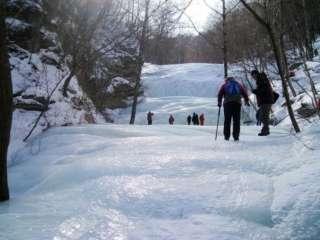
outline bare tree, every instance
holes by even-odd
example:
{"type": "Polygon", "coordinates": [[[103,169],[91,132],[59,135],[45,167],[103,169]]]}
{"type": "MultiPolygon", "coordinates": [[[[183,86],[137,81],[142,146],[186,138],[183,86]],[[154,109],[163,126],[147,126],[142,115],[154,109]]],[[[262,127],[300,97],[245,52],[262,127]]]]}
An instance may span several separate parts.
{"type": "Polygon", "coordinates": [[[313,57],[314,56],[313,51],[312,41],[311,38],[310,29],[308,15],[306,4],[306,0],[300,0],[302,1],[303,11],[304,27],[305,44],[306,48],[306,56],[307,60],[311,60],[313,57]]]}
{"type": "Polygon", "coordinates": [[[66,56],[70,56],[69,62],[70,76],[65,81],[62,87],[63,96],[68,97],[69,86],[71,79],[85,67],[87,63],[87,59],[91,58],[90,54],[94,52],[96,53],[92,45],[92,41],[96,35],[100,27],[104,22],[111,4],[110,1],[106,0],[95,4],[91,1],[85,0],[78,1],[72,0],[59,5],[58,11],[60,28],[59,29],[59,34],[66,56]]]}
{"type": "Polygon", "coordinates": [[[9,200],[9,192],[7,176],[7,156],[8,148],[10,140],[10,135],[12,120],[12,86],[10,70],[10,66],[9,66],[6,36],[5,15],[5,0],[0,0],[0,64],[0,126],[0,201],[4,201],[9,200]]]}
{"type": "Polygon", "coordinates": [[[301,131],[298,124],[295,118],[290,99],[290,96],[288,91],[287,80],[285,74],[283,66],[283,54],[285,54],[281,47],[281,42],[279,34],[277,35],[271,23],[266,20],[257,13],[251,5],[244,0],[240,0],[241,2],[244,6],[256,19],[266,30],[270,38],[270,42],[272,46],[280,77],[282,82],[283,92],[286,100],[286,104],[289,115],[292,125],[294,129],[297,133],[301,131]]]}
{"type": "Polygon", "coordinates": [[[222,49],[223,53],[224,71],[224,76],[227,77],[228,75],[228,51],[227,32],[227,15],[232,11],[228,11],[227,13],[226,2],[226,0],[221,0],[222,4],[222,10],[221,12],[217,10],[208,4],[206,0],[203,0],[207,7],[213,11],[214,13],[219,15],[222,19],[222,42],[223,44],[222,49]]]}
{"type": "Polygon", "coordinates": [[[137,71],[138,74],[135,83],[133,101],[131,113],[130,124],[134,124],[135,120],[137,104],[138,104],[138,100],[139,92],[141,84],[141,76],[143,63],[143,59],[144,57],[146,44],[147,40],[149,15],[150,7],[151,0],[145,0],[145,5],[143,22],[142,26],[141,33],[138,39],[139,40],[138,59],[141,62],[138,62],[137,71]]]}
{"type": "MultiPolygon", "coordinates": [[[[138,55],[137,72],[137,76],[135,82],[133,101],[132,106],[131,113],[130,124],[134,124],[135,120],[137,104],[138,104],[138,99],[141,86],[141,77],[142,69],[144,62],[146,47],[149,36],[150,37],[149,33],[150,28],[149,24],[151,19],[161,8],[165,7],[169,0],[158,1],[153,8],[151,0],[144,0],[144,10],[139,9],[139,5],[135,8],[137,12],[136,17],[137,15],[135,22],[138,23],[137,29],[135,29],[138,33],[137,40],[138,38],[138,55]],[[141,12],[143,16],[140,18],[141,12]]],[[[185,10],[185,7],[181,14],[178,18],[178,20],[185,10]]],[[[192,0],[186,5],[189,6],[192,0]]]]}

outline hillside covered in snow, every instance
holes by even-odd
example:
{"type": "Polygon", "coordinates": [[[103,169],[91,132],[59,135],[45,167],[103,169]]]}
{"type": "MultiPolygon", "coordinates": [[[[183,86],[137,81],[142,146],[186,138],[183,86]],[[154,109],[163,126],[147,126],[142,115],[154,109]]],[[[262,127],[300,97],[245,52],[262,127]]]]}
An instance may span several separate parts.
{"type": "MultiPolygon", "coordinates": [[[[111,24],[103,24],[106,19],[100,20],[101,24],[96,27],[96,33],[90,33],[90,37],[78,34],[86,27],[94,28],[92,24],[96,16],[91,13],[90,18],[85,21],[78,22],[80,15],[87,12],[79,12],[78,5],[73,3],[63,4],[59,1],[35,0],[22,1],[18,0],[8,0],[6,4],[7,16],[5,20],[8,30],[9,43],[8,48],[9,52],[13,89],[14,107],[10,154],[20,147],[29,135],[33,136],[52,127],[112,122],[111,110],[117,108],[126,107],[133,93],[133,86],[132,82],[136,77],[135,67],[136,65],[134,45],[134,37],[123,39],[112,40],[114,36],[123,30],[121,24],[117,22],[117,33],[109,29],[115,26],[111,24]],[[118,46],[112,46],[121,41],[121,54],[118,46]]],[[[112,11],[114,5],[108,5],[108,11],[112,11]]],[[[86,11],[93,11],[89,7],[86,11]]]]}
{"type": "MultiPolygon", "coordinates": [[[[171,113],[175,119],[175,124],[185,125],[187,117],[195,112],[199,114],[204,113],[207,125],[214,125],[217,119],[217,103],[216,99],[217,93],[224,80],[223,75],[223,65],[219,64],[211,64],[192,63],[188,64],[168,65],[158,65],[146,64],[143,70],[142,80],[143,80],[144,95],[140,100],[137,111],[136,124],[146,124],[146,113],[151,110],[154,114],[154,124],[167,124],[171,113]]],[[[127,123],[131,113],[131,108],[120,110],[117,123],[127,123]]]]}

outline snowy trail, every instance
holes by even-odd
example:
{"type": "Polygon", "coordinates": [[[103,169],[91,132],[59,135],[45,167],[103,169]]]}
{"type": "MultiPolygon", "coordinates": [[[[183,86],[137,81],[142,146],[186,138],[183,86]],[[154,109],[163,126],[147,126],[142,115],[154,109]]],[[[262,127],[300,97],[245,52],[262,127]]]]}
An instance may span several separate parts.
{"type": "Polygon", "coordinates": [[[270,239],[314,239],[319,234],[320,200],[316,193],[320,193],[320,165],[310,151],[305,149],[283,130],[273,129],[271,136],[262,140],[256,136],[257,131],[256,127],[244,127],[241,142],[237,143],[223,141],[221,135],[217,142],[213,141],[213,127],[163,126],[96,125],[91,126],[60,128],[53,129],[33,140],[27,147],[16,153],[13,164],[9,170],[13,200],[5,205],[0,205],[0,239],[115,239],[225,239],[229,240],[270,239]]]}
{"type": "Polygon", "coordinates": [[[183,65],[157,66],[149,65],[144,69],[143,82],[146,89],[144,102],[139,103],[135,127],[127,125],[130,109],[123,110],[117,125],[100,125],[54,128],[34,138],[23,148],[11,154],[9,176],[12,201],[0,205],[0,240],[91,240],[95,239],[118,240],[290,240],[318,240],[320,235],[320,178],[319,145],[320,127],[316,124],[305,128],[301,140],[289,135],[286,127],[271,128],[271,136],[264,138],[257,137],[258,127],[243,126],[239,143],[224,141],[220,131],[219,141],[214,141],[214,127],[209,125],[216,122],[216,92],[221,82],[223,71],[222,65],[204,64],[185,64],[183,65]],[[192,112],[205,113],[207,127],[185,126],[185,117],[192,112]],[[146,113],[149,109],[155,113],[153,126],[145,126],[146,113]],[[177,125],[169,126],[167,122],[169,114],[174,114],[177,125]],[[318,150],[310,152],[310,147],[318,150]]]}

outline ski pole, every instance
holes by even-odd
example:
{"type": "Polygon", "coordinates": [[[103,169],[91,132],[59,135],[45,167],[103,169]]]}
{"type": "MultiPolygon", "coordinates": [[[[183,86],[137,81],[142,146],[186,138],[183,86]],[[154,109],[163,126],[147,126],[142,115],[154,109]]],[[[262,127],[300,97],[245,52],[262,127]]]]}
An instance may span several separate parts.
{"type": "Polygon", "coordinates": [[[221,108],[221,106],[219,106],[218,117],[216,129],[215,140],[216,142],[218,135],[218,129],[220,116],[221,108]]]}

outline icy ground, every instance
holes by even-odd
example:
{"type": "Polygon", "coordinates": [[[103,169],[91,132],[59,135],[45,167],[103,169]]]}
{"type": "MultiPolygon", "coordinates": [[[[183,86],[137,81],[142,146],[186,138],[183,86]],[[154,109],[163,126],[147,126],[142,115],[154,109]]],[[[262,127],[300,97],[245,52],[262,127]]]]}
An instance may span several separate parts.
{"type": "Polygon", "coordinates": [[[298,136],[289,135],[288,125],[272,128],[272,135],[265,138],[257,137],[258,127],[242,126],[241,142],[237,143],[223,141],[221,134],[217,142],[213,140],[214,130],[212,126],[199,127],[180,125],[168,126],[167,121],[169,114],[174,114],[177,124],[185,124],[186,113],[205,112],[208,125],[216,121],[216,92],[221,82],[223,69],[221,65],[199,64],[148,66],[144,69],[143,82],[146,89],[146,96],[138,107],[137,124],[145,124],[145,113],[151,109],[155,113],[153,126],[127,125],[130,109],[122,111],[120,125],[98,125],[58,128],[54,128],[31,139],[25,147],[18,150],[12,146],[9,173],[12,201],[0,205],[0,240],[140,240],[318,240],[320,235],[320,177],[319,146],[320,125],[301,125],[304,133],[298,136]]]}
{"type": "MultiPolygon", "coordinates": [[[[45,239],[64,240],[79,239],[84,240],[103,239],[112,240],[127,239],[131,240],[152,239],[178,239],[225,240],[320,239],[320,166],[318,150],[311,151],[293,136],[282,129],[273,129],[271,136],[263,139],[256,136],[258,129],[254,127],[243,127],[241,143],[226,142],[220,137],[216,143],[213,139],[213,127],[163,126],[93,125],[91,126],[54,128],[32,140],[27,147],[16,153],[9,171],[12,200],[8,203],[0,205],[0,239],[29,240],[41,240],[45,239]]],[[[314,126],[303,135],[304,144],[316,149],[320,126],[314,126]]]]}

